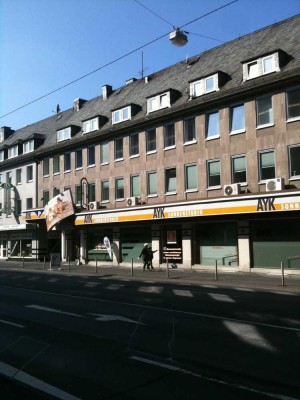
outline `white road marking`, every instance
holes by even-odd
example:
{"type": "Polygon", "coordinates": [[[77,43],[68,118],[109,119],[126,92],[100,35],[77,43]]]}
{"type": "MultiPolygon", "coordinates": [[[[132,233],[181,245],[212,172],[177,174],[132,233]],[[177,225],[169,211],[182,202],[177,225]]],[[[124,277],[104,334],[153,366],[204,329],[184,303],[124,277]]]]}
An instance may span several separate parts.
{"type": "Polygon", "coordinates": [[[208,293],[209,296],[213,299],[217,301],[226,302],[235,303],[235,300],[230,297],[230,296],[223,294],[212,293],[208,293]]]}
{"type": "Polygon", "coordinates": [[[128,318],[117,315],[115,315],[99,314],[89,313],[89,315],[93,315],[98,317],[94,320],[105,322],[114,321],[119,321],[133,323],[137,324],[139,322],[128,318]]]}
{"type": "Polygon", "coordinates": [[[194,297],[194,296],[189,290],[185,290],[173,289],[173,293],[178,296],[187,297],[194,297]]]}
{"type": "Polygon", "coordinates": [[[139,286],[138,292],[147,293],[153,293],[158,294],[162,293],[163,289],[163,287],[155,286],[141,286],[140,288],[139,286]]]}
{"type": "Polygon", "coordinates": [[[21,328],[24,328],[24,326],[20,324],[18,324],[4,320],[0,320],[0,322],[6,324],[21,328]]]}
{"type": "Polygon", "coordinates": [[[37,305],[27,305],[24,307],[35,309],[42,311],[52,312],[55,313],[67,315],[79,317],[83,317],[81,315],[73,313],[67,312],[52,308],[45,307],[37,305]]]}
{"type": "Polygon", "coordinates": [[[249,288],[240,287],[236,287],[235,289],[234,287],[234,290],[246,292],[255,292],[253,289],[249,288]]]}
{"type": "Polygon", "coordinates": [[[225,380],[220,380],[215,378],[211,378],[185,369],[168,364],[159,362],[152,360],[136,356],[131,356],[130,359],[144,363],[153,365],[170,370],[183,373],[194,377],[224,385],[246,391],[264,395],[268,397],[275,398],[281,400],[300,400],[292,397],[279,394],[270,393],[259,390],[242,385],[224,381],[225,380]]]}

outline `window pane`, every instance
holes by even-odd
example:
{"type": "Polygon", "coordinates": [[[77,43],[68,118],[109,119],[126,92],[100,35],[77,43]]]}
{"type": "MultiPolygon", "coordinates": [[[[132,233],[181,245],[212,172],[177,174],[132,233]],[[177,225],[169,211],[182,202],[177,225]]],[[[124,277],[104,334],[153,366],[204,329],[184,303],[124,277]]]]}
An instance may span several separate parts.
{"type": "Polygon", "coordinates": [[[207,116],[207,138],[220,136],[219,135],[219,112],[215,112],[217,113],[212,113],[208,115],[207,116]]]}
{"type": "Polygon", "coordinates": [[[82,195],[81,186],[82,185],[76,185],[75,188],[75,200],[76,204],[81,204],[82,195]]]}
{"type": "Polygon", "coordinates": [[[89,202],[94,201],[95,201],[95,183],[91,183],[89,184],[88,185],[88,200],[89,202]]]}
{"type": "Polygon", "coordinates": [[[291,147],[289,148],[290,164],[290,177],[300,176],[300,146],[294,146],[296,147],[291,147]]]}
{"type": "Polygon", "coordinates": [[[116,180],[116,199],[123,199],[124,197],[124,180],[123,178],[119,178],[117,179],[116,180]]]}
{"type": "Polygon", "coordinates": [[[130,156],[138,155],[139,153],[139,134],[135,134],[130,136],[130,156]]]}
{"type": "Polygon", "coordinates": [[[195,140],[196,139],[195,130],[195,118],[191,118],[184,120],[184,142],[190,142],[195,140]]]}
{"type": "Polygon", "coordinates": [[[101,182],[101,201],[108,201],[109,199],[109,181],[107,180],[101,182]]]}
{"type": "Polygon", "coordinates": [[[214,81],[214,77],[210,77],[205,79],[205,87],[206,85],[205,90],[206,92],[213,91],[215,88],[214,81]]]}
{"type": "Polygon", "coordinates": [[[244,105],[240,105],[232,108],[231,117],[231,132],[245,130],[245,120],[244,105]]]}
{"type": "Polygon", "coordinates": [[[263,60],[263,73],[268,73],[273,71],[274,69],[274,57],[272,56],[268,56],[270,57],[265,57],[263,60]]]}
{"type": "Polygon", "coordinates": [[[247,182],[246,175],[246,160],[245,156],[240,156],[242,157],[234,157],[232,160],[233,179],[233,183],[247,182]]]}
{"type": "Polygon", "coordinates": [[[165,127],[164,128],[164,146],[165,148],[173,146],[175,146],[175,128],[174,123],[163,126],[165,127]]]}
{"type": "Polygon", "coordinates": [[[195,165],[189,165],[191,166],[186,166],[186,190],[198,189],[197,188],[197,166],[195,165]]]}
{"type": "Polygon", "coordinates": [[[43,174],[44,176],[48,176],[49,174],[49,159],[44,159],[43,162],[43,174]]]}
{"type": "Polygon", "coordinates": [[[71,157],[70,153],[66,153],[64,156],[64,171],[70,171],[71,169],[71,157]]]}
{"type": "Polygon", "coordinates": [[[88,147],[88,166],[96,165],[95,164],[95,148],[93,145],[92,147],[88,147]]]}
{"type": "Polygon", "coordinates": [[[249,63],[248,66],[248,78],[250,79],[258,76],[258,62],[256,61],[252,63],[249,63]]]}
{"type": "Polygon", "coordinates": [[[257,100],[257,126],[259,126],[273,123],[273,115],[272,102],[272,98],[270,97],[269,97],[257,100]]]}
{"type": "Polygon", "coordinates": [[[156,151],[156,129],[151,129],[146,132],[146,140],[147,152],[156,151]]]}
{"type": "Polygon", "coordinates": [[[109,149],[108,142],[106,143],[102,143],[100,147],[100,160],[101,164],[107,164],[109,161],[109,149]]]}
{"type": "Polygon", "coordinates": [[[131,176],[131,196],[140,196],[140,179],[139,175],[134,175],[136,176],[131,176]]]}
{"type": "Polygon", "coordinates": [[[53,172],[54,174],[59,173],[60,169],[59,160],[59,156],[55,156],[53,159],[53,172]]]}
{"type": "Polygon", "coordinates": [[[176,192],[176,169],[174,168],[170,169],[167,169],[166,172],[166,193],[171,193],[176,192]]]}
{"type": "Polygon", "coordinates": [[[300,88],[295,90],[294,90],[287,93],[287,117],[288,119],[295,118],[299,118],[300,116],[300,88]]]}
{"type": "Polygon", "coordinates": [[[148,180],[147,184],[148,190],[148,195],[156,195],[157,193],[157,173],[155,172],[150,172],[152,173],[148,173],[148,180]]]}
{"type": "Polygon", "coordinates": [[[124,158],[123,157],[123,138],[120,138],[115,140],[115,160],[120,159],[124,158]]]}
{"type": "Polygon", "coordinates": [[[76,150],[76,168],[82,168],[82,150],[80,149],[81,150],[76,150]]]}

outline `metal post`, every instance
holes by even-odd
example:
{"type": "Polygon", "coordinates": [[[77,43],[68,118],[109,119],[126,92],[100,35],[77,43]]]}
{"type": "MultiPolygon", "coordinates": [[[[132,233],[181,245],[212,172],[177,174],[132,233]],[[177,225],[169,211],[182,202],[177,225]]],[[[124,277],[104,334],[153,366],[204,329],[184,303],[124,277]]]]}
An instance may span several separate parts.
{"type": "Polygon", "coordinates": [[[98,266],[97,263],[98,265],[98,260],[96,257],[95,271],[95,273],[98,273],[98,266]]]}
{"type": "Polygon", "coordinates": [[[22,261],[22,266],[24,269],[24,256],[23,254],[22,261]]]}
{"type": "Polygon", "coordinates": [[[169,279],[169,264],[168,259],[166,259],[167,263],[167,276],[169,279]]]}
{"type": "Polygon", "coordinates": [[[68,271],[70,271],[70,258],[68,255],[68,271]]]}
{"type": "Polygon", "coordinates": [[[133,257],[131,260],[131,276],[133,276],[133,257]]]}
{"type": "Polygon", "coordinates": [[[281,267],[282,281],[282,286],[286,285],[285,284],[284,279],[285,278],[284,275],[284,265],[282,261],[281,263],[281,267]]]}
{"type": "Polygon", "coordinates": [[[45,269],[45,256],[44,256],[43,269],[45,269]]]}
{"type": "Polygon", "coordinates": [[[218,262],[219,261],[215,260],[215,279],[217,282],[218,278],[218,262]]]}

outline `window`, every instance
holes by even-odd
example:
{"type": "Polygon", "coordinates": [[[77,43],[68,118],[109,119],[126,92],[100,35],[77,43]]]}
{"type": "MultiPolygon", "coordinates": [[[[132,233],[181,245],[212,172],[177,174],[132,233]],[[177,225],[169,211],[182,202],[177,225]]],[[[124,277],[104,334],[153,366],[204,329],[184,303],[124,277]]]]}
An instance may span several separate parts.
{"type": "Polygon", "coordinates": [[[16,199],[15,201],[16,207],[15,211],[16,215],[21,215],[22,213],[22,200],[20,199],[16,199]]]}
{"type": "Polygon", "coordinates": [[[0,184],[2,184],[2,174],[0,174],[0,184]]]}
{"type": "Polygon", "coordinates": [[[256,100],[256,107],[257,127],[262,127],[269,126],[273,124],[273,114],[272,101],[272,97],[271,96],[262,98],[256,100]]]}
{"type": "Polygon", "coordinates": [[[207,161],[207,177],[208,181],[207,184],[208,188],[219,187],[221,184],[221,176],[220,172],[221,168],[221,164],[220,160],[209,160],[211,161],[207,161]]]}
{"type": "Polygon", "coordinates": [[[105,180],[101,181],[101,202],[105,202],[109,201],[109,180],[105,180]]]}
{"type": "Polygon", "coordinates": [[[12,184],[12,171],[8,171],[6,174],[6,183],[8,183],[12,184]]]}
{"type": "Polygon", "coordinates": [[[110,163],[109,162],[109,146],[108,142],[104,142],[106,143],[101,143],[100,148],[100,161],[102,165],[110,163]]]}
{"type": "Polygon", "coordinates": [[[115,199],[118,200],[123,200],[124,198],[124,178],[116,178],[115,183],[115,199]]]}
{"type": "Polygon", "coordinates": [[[231,161],[232,163],[232,183],[243,183],[247,182],[246,165],[246,157],[243,155],[239,155],[241,156],[236,156],[232,157],[231,161]]]}
{"type": "Polygon", "coordinates": [[[206,139],[211,139],[218,138],[220,137],[219,118],[219,112],[214,112],[207,115],[207,124],[206,128],[207,130],[206,135],[206,139]]]}
{"type": "Polygon", "coordinates": [[[27,182],[32,182],[33,180],[33,166],[31,165],[32,166],[27,166],[27,182]]]}
{"type": "Polygon", "coordinates": [[[138,175],[132,175],[130,178],[130,192],[131,196],[138,197],[140,196],[140,176],[138,175]]]}
{"type": "Polygon", "coordinates": [[[70,127],[57,131],[57,142],[58,142],[70,139],[71,137],[71,127],[70,127]]]}
{"type": "Polygon", "coordinates": [[[185,190],[188,191],[195,191],[198,189],[197,176],[197,166],[196,164],[194,165],[186,165],[185,168],[185,190]]]}
{"type": "Polygon", "coordinates": [[[4,151],[2,151],[4,150],[0,151],[0,162],[4,161],[4,151]]]}
{"type": "Polygon", "coordinates": [[[31,198],[27,198],[26,201],[26,209],[32,209],[33,207],[33,199],[31,198]]]}
{"type": "Polygon", "coordinates": [[[88,166],[89,167],[91,167],[95,165],[95,147],[93,146],[89,146],[87,149],[88,166]]]}
{"type": "Polygon", "coordinates": [[[16,172],[16,183],[17,185],[22,183],[22,169],[17,169],[16,172]]]}
{"type": "Polygon", "coordinates": [[[18,155],[18,145],[14,146],[8,149],[8,158],[10,158],[17,157],[18,155]]]}
{"type": "Polygon", "coordinates": [[[30,140],[23,143],[23,153],[28,153],[34,151],[34,140],[30,140]]]}
{"type": "Polygon", "coordinates": [[[280,71],[279,62],[279,53],[277,52],[251,61],[247,63],[243,64],[243,79],[244,81],[259,77],[260,76],[274,72],[280,71]]]}
{"type": "Polygon", "coordinates": [[[78,149],[80,150],[76,150],[75,155],[75,168],[77,169],[81,169],[83,165],[82,153],[82,149],[78,149]]]}
{"type": "Polygon", "coordinates": [[[157,172],[155,171],[151,172],[150,171],[147,175],[147,192],[148,196],[157,196],[157,172]]]}
{"type": "Polygon", "coordinates": [[[170,93],[168,92],[164,93],[147,99],[147,109],[148,113],[151,112],[158,110],[163,108],[170,107],[170,93]]]}
{"type": "Polygon", "coordinates": [[[165,170],[165,193],[168,194],[176,194],[177,187],[176,180],[176,168],[170,168],[165,170]]]}
{"type": "Polygon", "coordinates": [[[156,150],[156,129],[154,128],[152,128],[146,131],[146,152],[148,153],[155,152],[156,150]]]}
{"type": "Polygon", "coordinates": [[[164,126],[164,148],[166,149],[171,147],[171,148],[175,147],[175,125],[174,123],[170,123],[164,126]]]}
{"type": "Polygon", "coordinates": [[[86,121],[83,122],[83,134],[91,132],[99,129],[99,118],[97,117],[90,120],[86,121]]]}
{"type": "Polygon", "coordinates": [[[138,156],[139,154],[139,134],[137,133],[130,135],[129,139],[130,141],[130,150],[129,148],[130,157],[138,156]]]}
{"type": "Polygon", "coordinates": [[[53,190],[53,197],[54,197],[60,194],[60,189],[55,187],[53,190]]]}
{"type": "Polygon", "coordinates": [[[88,201],[91,202],[91,201],[95,201],[96,197],[95,190],[95,183],[89,183],[88,186],[88,201]]]}
{"type": "Polygon", "coordinates": [[[190,96],[193,97],[197,97],[214,91],[219,90],[218,83],[218,74],[213,75],[190,83],[190,96]]]}
{"type": "Polygon", "coordinates": [[[275,154],[273,150],[269,150],[271,151],[260,152],[259,155],[259,171],[260,177],[259,175],[260,181],[262,181],[268,179],[276,178],[275,177],[275,154]]]}
{"type": "Polygon", "coordinates": [[[49,176],[50,171],[49,164],[49,158],[47,158],[43,160],[43,174],[44,178],[45,176],[49,176]]]}
{"type": "Polygon", "coordinates": [[[59,174],[60,172],[60,156],[58,155],[53,157],[53,172],[54,176],[55,174],[59,174]]]}
{"type": "Polygon", "coordinates": [[[230,131],[232,134],[237,133],[245,132],[245,114],[244,105],[239,105],[231,108],[231,113],[230,118],[231,116],[231,122],[230,131]]]}
{"type": "Polygon", "coordinates": [[[71,154],[69,153],[65,153],[64,158],[64,172],[70,172],[71,168],[71,154]]]}
{"type": "Polygon", "coordinates": [[[287,119],[289,120],[300,119],[300,89],[298,86],[298,88],[288,91],[286,95],[287,119]]]}
{"type": "Polygon", "coordinates": [[[75,201],[76,205],[81,205],[82,197],[82,189],[81,185],[75,185],[75,201]]]}
{"type": "Polygon", "coordinates": [[[115,143],[115,160],[122,160],[123,158],[123,138],[120,138],[116,139],[114,143],[115,143]]]}
{"type": "Polygon", "coordinates": [[[131,108],[132,107],[128,106],[121,109],[112,112],[112,123],[115,124],[131,119],[131,108]]]}
{"type": "Polygon", "coordinates": [[[184,120],[184,143],[188,143],[195,142],[196,140],[195,121],[195,119],[196,118],[192,117],[184,120]]]}
{"type": "Polygon", "coordinates": [[[290,146],[289,149],[289,168],[290,178],[300,178],[300,145],[296,145],[298,146],[290,146]]]}
{"type": "Polygon", "coordinates": [[[50,194],[49,190],[44,190],[43,193],[43,199],[42,197],[43,202],[43,206],[44,206],[49,202],[50,198],[50,194]]]}

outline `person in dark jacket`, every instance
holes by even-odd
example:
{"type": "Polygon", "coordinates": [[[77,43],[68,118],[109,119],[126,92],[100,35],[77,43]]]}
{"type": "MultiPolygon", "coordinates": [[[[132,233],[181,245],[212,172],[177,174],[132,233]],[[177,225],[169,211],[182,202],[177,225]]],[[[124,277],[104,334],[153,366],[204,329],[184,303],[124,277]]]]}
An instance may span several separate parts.
{"type": "Polygon", "coordinates": [[[151,270],[155,269],[153,267],[153,262],[152,264],[153,258],[153,254],[158,250],[153,251],[151,246],[150,248],[149,246],[148,250],[149,254],[149,266],[151,270]]]}
{"type": "Polygon", "coordinates": [[[145,243],[140,255],[139,258],[143,257],[143,270],[145,270],[147,266],[147,269],[150,269],[149,266],[149,254],[148,243],[145,243]]]}

